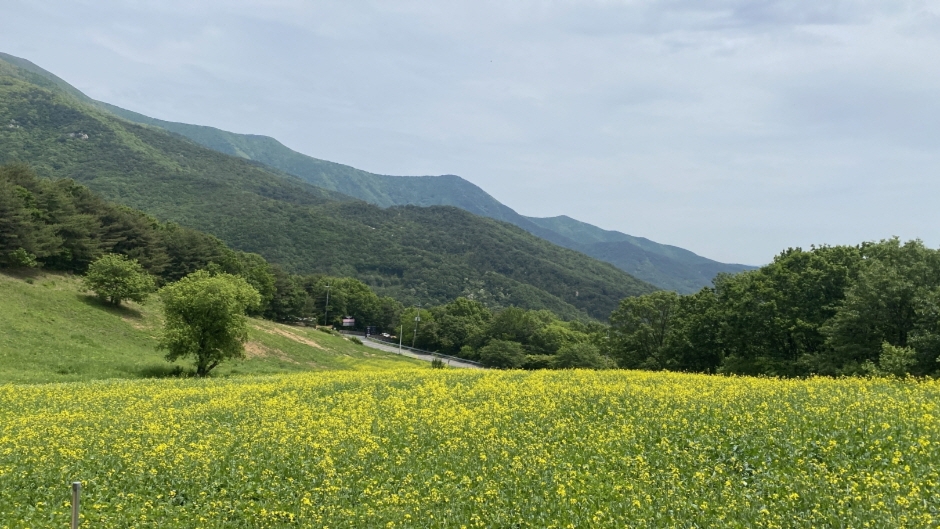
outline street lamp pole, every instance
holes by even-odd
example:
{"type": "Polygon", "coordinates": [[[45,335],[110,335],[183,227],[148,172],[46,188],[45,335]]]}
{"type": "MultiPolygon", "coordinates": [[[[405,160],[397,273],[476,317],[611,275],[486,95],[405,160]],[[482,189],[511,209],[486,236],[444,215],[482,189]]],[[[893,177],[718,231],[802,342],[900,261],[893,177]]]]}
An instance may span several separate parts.
{"type": "Polygon", "coordinates": [[[610,330],[608,327],[607,332],[607,341],[605,350],[607,362],[607,366],[609,369],[610,365],[610,330]]]}
{"type": "Polygon", "coordinates": [[[420,321],[420,310],[421,304],[417,304],[417,314],[415,317],[415,323],[412,348],[414,348],[416,343],[416,336],[418,325],[420,321]]]}
{"type": "Polygon", "coordinates": [[[327,284],[329,285],[326,285],[326,298],[325,307],[324,326],[328,326],[328,316],[329,298],[331,285],[327,284]]]}

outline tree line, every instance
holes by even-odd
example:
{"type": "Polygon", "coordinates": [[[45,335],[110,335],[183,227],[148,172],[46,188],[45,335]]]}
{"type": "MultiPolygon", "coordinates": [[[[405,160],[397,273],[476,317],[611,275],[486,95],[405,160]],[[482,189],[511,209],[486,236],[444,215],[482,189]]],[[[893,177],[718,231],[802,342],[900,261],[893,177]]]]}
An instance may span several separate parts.
{"type": "Polygon", "coordinates": [[[621,367],[773,376],[910,374],[920,376],[936,375],[940,353],[940,251],[927,248],[920,240],[902,242],[895,238],[852,246],[822,246],[809,249],[789,249],[777,255],[771,263],[755,271],[717,277],[713,287],[685,297],[666,291],[623,300],[610,319],[611,339],[609,349],[621,367]]]}
{"type": "Polygon", "coordinates": [[[803,376],[903,375],[932,376],[940,372],[940,253],[917,240],[905,242],[896,238],[852,246],[825,246],[782,251],[770,264],[753,271],[716,277],[714,285],[688,296],[665,290],[622,300],[606,325],[596,322],[562,321],[550,312],[509,308],[493,313],[480,303],[461,298],[443,305],[421,309],[414,307],[405,310],[398,325],[406,344],[480,361],[489,366],[518,368],[601,367],[792,377],[803,376]]]}
{"type": "Polygon", "coordinates": [[[411,307],[403,310],[396,332],[402,333],[402,342],[419,348],[478,361],[489,367],[534,369],[579,367],[588,368],[616,367],[614,360],[602,354],[606,326],[594,320],[563,321],[552,312],[545,310],[528,310],[512,306],[493,312],[477,300],[459,298],[447,304],[427,308],[411,307]]]}
{"type": "Polygon", "coordinates": [[[353,278],[291,274],[257,254],[231,250],[218,238],[105,201],[74,181],[40,179],[25,165],[0,166],[0,267],[38,267],[84,274],[91,263],[111,253],[136,261],[158,286],[172,283],[197,271],[238,276],[259,293],[259,302],[245,305],[250,314],[280,321],[306,321],[339,327],[344,316],[355,318],[355,330],[368,325],[399,336],[404,344],[475,360],[493,367],[522,368],[606,367],[780,376],[886,374],[936,375],[940,362],[940,253],[917,240],[902,242],[897,238],[851,246],[827,246],[786,250],[758,270],[716,277],[713,286],[684,297],[668,290],[622,299],[606,325],[594,320],[565,321],[550,311],[509,307],[494,311],[479,301],[462,297],[433,307],[405,307],[395,299],[379,296],[367,285],[353,278]]]}

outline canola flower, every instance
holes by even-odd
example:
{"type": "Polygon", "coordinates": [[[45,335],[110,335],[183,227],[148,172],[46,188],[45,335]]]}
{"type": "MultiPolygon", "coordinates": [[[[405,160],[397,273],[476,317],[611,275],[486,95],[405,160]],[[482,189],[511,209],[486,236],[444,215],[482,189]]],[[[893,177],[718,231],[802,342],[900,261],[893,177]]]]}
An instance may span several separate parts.
{"type": "Polygon", "coordinates": [[[354,373],[338,372],[220,380],[115,381],[71,384],[0,386],[0,528],[68,527],[68,482],[83,481],[83,528],[372,527],[935,527],[940,525],[938,396],[938,382],[847,379],[784,380],[615,371],[476,372],[402,370],[354,373]]]}

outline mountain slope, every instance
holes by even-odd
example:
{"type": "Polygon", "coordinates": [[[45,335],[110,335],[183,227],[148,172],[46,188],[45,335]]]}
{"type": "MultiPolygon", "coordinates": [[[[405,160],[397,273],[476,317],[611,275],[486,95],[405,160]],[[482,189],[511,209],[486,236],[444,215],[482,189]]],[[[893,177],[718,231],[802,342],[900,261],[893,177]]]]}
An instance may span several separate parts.
{"type": "Polygon", "coordinates": [[[290,149],[273,138],[258,135],[236,134],[211,127],[170,122],[152,118],[105,103],[99,103],[101,107],[131,121],[163,128],[216,151],[262,163],[296,176],[313,185],[346,194],[382,207],[401,205],[415,205],[419,206],[442,205],[455,206],[475,214],[513,223],[522,217],[515,212],[497,201],[478,187],[457,176],[452,175],[436,176],[403,177],[372,174],[352,167],[307,156],[290,149]]]}
{"type": "Polygon", "coordinates": [[[258,162],[298,177],[316,186],[349,195],[382,207],[401,205],[450,205],[476,214],[511,223],[541,238],[563,247],[575,250],[613,265],[642,280],[662,288],[689,294],[711,284],[711,280],[719,273],[733,273],[756,268],[751,266],[716,262],[678,247],[660,244],[650,240],[600,228],[565,216],[546,218],[525,217],[501,203],[474,184],[456,175],[406,177],[373,174],[344,165],[318,159],[294,151],[268,136],[237,134],[210,127],[172,122],[152,118],[105,103],[96,104],[130,121],[163,128],[216,151],[258,162]]]}
{"type": "Polygon", "coordinates": [[[682,248],[658,243],[645,238],[632,236],[619,232],[602,229],[566,216],[545,218],[526,217],[530,221],[570,241],[578,241],[572,245],[557,243],[563,246],[581,251],[586,254],[614,265],[630,274],[662,288],[685,293],[691,293],[711,284],[712,279],[720,273],[735,273],[757,268],[749,265],[720,263],[703,257],[682,248]]]}
{"type": "Polygon", "coordinates": [[[307,184],[295,176],[211,150],[159,128],[128,122],[49,82],[42,86],[33,82],[37,74],[0,59],[0,163],[28,161],[41,176],[74,178],[107,198],[218,236],[235,249],[255,252],[298,273],[326,273],[356,277],[370,284],[380,294],[393,296],[406,303],[440,304],[461,295],[476,298],[494,308],[511,305],[549,309],[564,317],[606,318],[622,297],[651,292],[655,288],[607,264],[545,242],[513,226],[450,207],[397,207],[385,209],[307,184]]]}

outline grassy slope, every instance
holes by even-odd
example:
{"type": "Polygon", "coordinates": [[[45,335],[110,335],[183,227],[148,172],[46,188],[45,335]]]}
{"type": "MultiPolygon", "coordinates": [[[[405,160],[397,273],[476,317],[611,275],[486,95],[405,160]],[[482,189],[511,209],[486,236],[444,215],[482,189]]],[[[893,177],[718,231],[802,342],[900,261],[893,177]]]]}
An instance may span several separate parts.
{"type": "Polygon", "coordinates": [[[0,162],[29,161],[44,176],[74,178],[105,197],[219,236],[235,248],[256,252],[296,272],[320,272],[357,277],[368,282],[381,294],[396,296],[405,303],[442,303],[461,295],[471,295],[495,308],[512,304],[528,308],[547,308],[567,318],[590,316],[604,319],[623,297],[650,292],[654,288],[611,266],[547,243],[515,227],[451,208],[393,208],[386,210],[321,189],[284,174],[276,174],[244,160],[211,151],[159,129],[133,124],[81,102],[69,94],[47,90],[16,76],[21,71],[0,61],[0,125],[14,118],[19,128],[0,127],[0,162]],[[89,135],[85,140],[69,135],[79,132],[89,135]]]}
{"type": "MultiPolygon", "coordinates": [[[[80,280],[72,275],[40,274],[30,279],[0,273],[0,382],[52,382],[115,378],[139,378],[171,376],[177,369],[155,349],[161,322],[160,310],[156,299],[145,305],[128,303],[126,307],[115,308],[100,304],[95,298],[80,291],[80,280]]],[[[284,326],[261,320],[251,320],[250,340],[247,347],[248,358],[223,364],[213,372],[216,377],[240,374],[261,374],[330,369],[361,369],[421,365],[421,362],[359,346],[342,338],[311,329],[284,326]]],[[[189,369],[189,362],[179,362],[175,365],[189,369]]]]}

